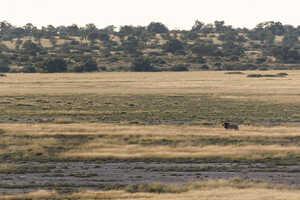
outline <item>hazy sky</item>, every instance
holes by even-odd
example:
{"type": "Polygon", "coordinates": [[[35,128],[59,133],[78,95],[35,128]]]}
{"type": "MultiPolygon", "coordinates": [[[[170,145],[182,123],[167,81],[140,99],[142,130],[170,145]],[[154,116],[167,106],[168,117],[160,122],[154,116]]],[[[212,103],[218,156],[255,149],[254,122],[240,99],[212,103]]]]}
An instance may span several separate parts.
{"type": "Polygon", "coordinates": [[[51,24],[56,26],[61,25],[70,25],[74,23],[82,26],[88,23],[94,23],[100,28],[110,25],[120,26],[121,25],[148,25],[151,21],[162,22],[170,28],[190,29],[196,19],[210,24],[216,20],[225,20],[226,24],[236,27],[247,27],[251,28],[260,22],[272,20],[273,21],[279,21],[285,24],[300,25],[300,0],[200,0],[1,0],[0,22],[5,20],[15,25],[22,26],[29,22],[37,26],[44,26],[51,24]]]}

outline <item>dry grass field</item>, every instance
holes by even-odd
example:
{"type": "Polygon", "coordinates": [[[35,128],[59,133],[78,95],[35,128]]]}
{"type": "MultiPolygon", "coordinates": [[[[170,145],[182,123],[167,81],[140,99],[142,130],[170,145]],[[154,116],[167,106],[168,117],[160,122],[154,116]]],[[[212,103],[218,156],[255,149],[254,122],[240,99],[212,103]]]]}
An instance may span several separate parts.
{"type": "MultiPolygon", "coordinates": [[[[240,74],[226,74],[222,72],[104,73],[68,74],[9,74],[5,77],[0,77],[1,94],[0,99],[0,180],[0,195],[18,193],[23,190],[36,192],[14,196],[6,195],[0,198],[5,199],[104,199],[234,199],[295,199],[299,197],[298,165],[300,165],[300,106],[299,89],[300,71],[288,71],[287,77],[274,77],[248,78],[247,74],[276,74],[281,71],[268,71],[250,72],[246,71],[240,74]],[[68,193],[58,192],[64,182],[54,179],[63,175],[62,171],[69,168],[54,168],[64,162],[67,166],[83,162],[90,165],[94,163],[102,165],[106,163],[144,163],[142,167],[143,173],[159,171],[162,177],[166,175],[180,178],[180,173],[194,172],[202,182],[178,186],[158,185],[147,185],[151,188],[145,191],[141,185],[132,186],[116,181],[109,181],[112,190],[104,191],[90,190],[99,187],[95,181],[102,176],[100,172],[86,173],[92,169],[82,167],[73,177],[72,182],[83,183],[87,185],[67,185],[68,193]],[[245,180],[228,180],[219,181],[210,179],[200,174],[208,172],[215,173],[233,172],[234,177],[244,173],[249,172],[245,180]],[[271,179],[270,184],[259,183],[250,175],[259,171],[265,173],[279,172],[278,178],[271,179]],[[227,120],[240,124],[240,131],[226,130],[222,127],[222,123],[227,120]],[[222,167],[192,166],[192,164],[208,164],[211,163],[229,163],[229,166],[222,167]],[[271,185],[274,183],[287,184],[295,188],[291,189],[271,185]],[[161,163],[167,166],[148,167],[146,163],[161,163]],[[281,173],[288,173],[296,178],[285,179],[281,173]],[[23,173],[22,183],[18,183],[14,178],[23,173]],[[191,166],[179,167],[177,163],[190,164],[191,166]],[[50,177],[54,178],[46,181],[42,177],[50,177]],[[233,169],[231,164],[239,165],[233,169]],[[33,174],[39,178],[32,179],[33,174]],[[242,164],[248,165],[246,170],[242,164]]],[[[143,175],[136,175],[133,179],[143,179],[143,175]]],[[[263,178],[271,175],[262,173],[263,178]]],[[[184,180],[192,181],[191,177],[184,180]]],[[[134,169],[128,168],[129,172],[134,169]]]]}
{"type": "Polygon", "coordinates": [[[109,160],[130,160],[149,161],[153,160],[166,161],[170,161],[174,160],[179,161],[198,162],[202,160],[211,161],[230,162],[234,161],[255,162],[273,161],[273,162],[298,164],[300,137],[300,127],[273,127],[267,128],[261,127],[241,126],[241,131],[227,131],[220,127],[204,127],[197,125],[183,125],[179,126],[169,125],[150,125],[144,126],[95,123],[57,124],[11,124],[1,124],[2,138],[0,145],[3,147],[0,152],[0,157],[17,161],[18,159],[31,160],[47,159],[52,160],[92,160],[96,159],[109,160]]]}
{"type": "MultiPolygon", "coordinates": [[[[6,77],[0,79],[2,95],[46,95],[87,94],[110,95],[188,95],[209,94],[219,96],[226,98],[237,98],[255,100],[293,102],[298,100],[299,90],[298,90],[300,71],[289,71],[289,76],[285,78],[247,78],[247,74],[251,74],[256,72],[250,71],[243,72],[246,74],[224,74],[224,72],[206,71],[202,72],[188,72],[138,73],[127,72],[104,73],[64,74],[66,73],[56,74],[10,74],[6,77]]],[[[276,74],[282,71],[257,71],[261,74],[276,74]]]]}

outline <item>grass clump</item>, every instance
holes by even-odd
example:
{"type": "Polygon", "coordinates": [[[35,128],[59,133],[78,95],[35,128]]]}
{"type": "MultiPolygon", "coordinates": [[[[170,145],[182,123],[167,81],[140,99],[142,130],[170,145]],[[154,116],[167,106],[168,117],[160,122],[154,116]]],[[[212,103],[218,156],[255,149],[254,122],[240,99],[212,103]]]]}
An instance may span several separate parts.
{"type": "Polygon", "coordinates": [[[183,187],[178,186],[174,186],[166,185],[158,183],[154,183],[156,184],[148,184],[130,185],[125,187],[125,191],[131,193],[141,193],[139,192],[148,193],[178,193],[187,192],[188,190],[188,188],[183,186],[183,187]]]}
{"type": "Polygon", "coordinates": [[[50,166],[37,166],[23,165],[19,166],[7,165],[0,165],[0,174],[2,173],[13,174],[17,174],[34,173],[46,173],[50,172],[51,168],[54,168],[50,166]]]}
{"type": "Polygon", "coordinates": [[[250,78],[256,78],[271,77],[285,77],[289,75],[286,73],[278,73],[276,74],[248,74],[247,77],[250,78]]]}
{"type": "Polygon", "coordinates": [[[232,74],[241,75],[245,73],[238,71],[235,71],[231,72],[226,72],[223,74],[232,74]]]}

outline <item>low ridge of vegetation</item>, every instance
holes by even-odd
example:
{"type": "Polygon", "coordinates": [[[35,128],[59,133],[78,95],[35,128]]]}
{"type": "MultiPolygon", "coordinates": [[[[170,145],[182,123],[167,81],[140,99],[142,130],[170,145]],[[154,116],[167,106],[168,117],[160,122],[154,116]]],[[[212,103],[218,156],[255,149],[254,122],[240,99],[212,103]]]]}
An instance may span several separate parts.
{"type": "Polygon", "coordinates": [[[216,21],[212,24],[206,24],[197,20],[190,30],[170,30],[163,24],[159,22],[152,22],[147,26],[122,26],[118,29],[112,25],[99,29],[93,24],[88,24],[84,27],[80,27],[75,24],[68,26],[60,26],[56,27],[49,25],[40,29],[29,23],[21,27],[17,27],[5,21],[0,22],[0,72],[21,72],[28,73],[41,72],[45,73],[64,72],[122,71],[177,71],[200,70],[257,70],[280,69],[300,69],[299,39],[300,28],[272,21],[260,23],[253,29],[242,28],[234,28],[223,21],[216,21]]]}

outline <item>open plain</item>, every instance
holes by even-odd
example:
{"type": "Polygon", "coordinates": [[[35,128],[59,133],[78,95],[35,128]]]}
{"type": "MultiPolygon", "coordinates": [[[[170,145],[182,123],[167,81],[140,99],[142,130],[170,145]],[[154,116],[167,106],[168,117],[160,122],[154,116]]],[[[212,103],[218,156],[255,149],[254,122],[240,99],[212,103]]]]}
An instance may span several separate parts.
{"type": "MultiPolygon", "coordinates": [[[[0,199],[194,199],[232,199],[238,195],[240,199],[299,199],[300,177],[300,89],[300,71],[288,71],[288,76],[280,77],[265,76],[257,78],[249,78],[250,71],[229,74],[222,71],[203,71],[201,72],[116,73],[89,73],[79,74],[69,73],[47,74],[8,74],[0,78],[0,199]],[[226,130],[221,126],[225,120],[239,124],[239,130],[226,130]]],[[[259,71],[260,74],[279,74],[287,71],[259,71]]]]}

